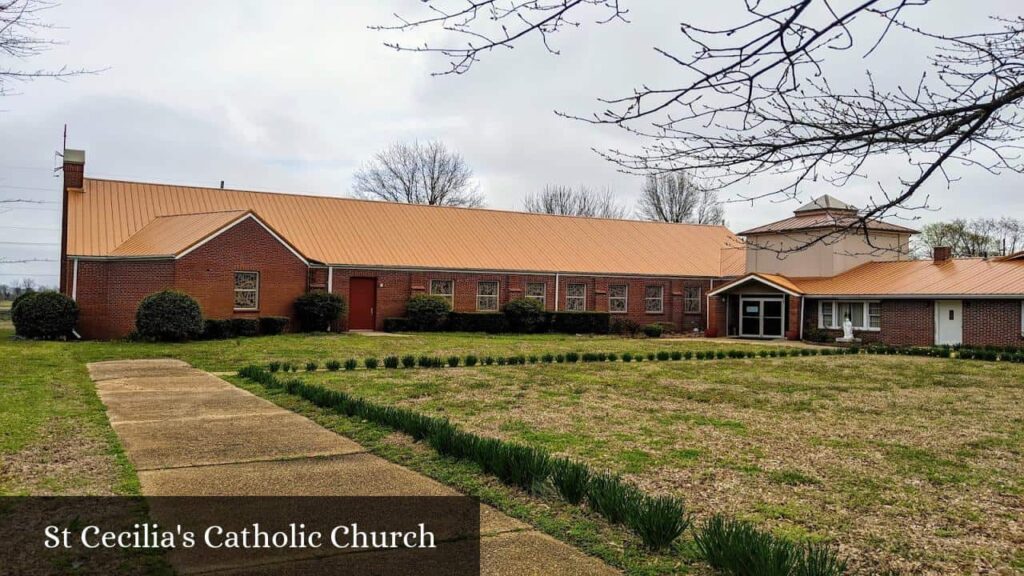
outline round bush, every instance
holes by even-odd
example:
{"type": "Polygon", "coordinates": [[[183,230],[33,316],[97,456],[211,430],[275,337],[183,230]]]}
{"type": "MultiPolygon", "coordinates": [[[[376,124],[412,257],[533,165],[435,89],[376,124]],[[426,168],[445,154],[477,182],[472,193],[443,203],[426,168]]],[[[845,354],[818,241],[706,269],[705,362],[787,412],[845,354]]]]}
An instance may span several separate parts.
{"type": "Polygon", "coordinates": [[[151,294],[143,299],[138,308],[136,316],[136,329],[139,335],[145,338],[161,341],[181,341],[198,338],[202,335],[205,327],[200,307],[196,300],[187,294],[170,290],[151,294]]]}
{"type": "Polygon", "coordinates": [[[544,306],[536,299],[520,298],[509,302],[504,306],[504,311],[510,330],[514,332],[529,333],[539,332],[543,327],[545,322],[544,306]]]}
{"type": "Polygon", "coordinates": [[[447,299],[440,296],[420,294],[412,297],[407,303],[407,314],[409,321],[409,328],[413,330],[426,331],[434,331],[443,329],[447,320],[451,307],[447,299]]]}
{"type": "Polygon", "coordinates": [[[48,291],[28,293],[19,297],[12,309],[12,320],[15,326],[16,334],[26,338],[49,339],[65,338],[71,335],[78,318],[79,310],[76,302],[57,292],[48,291]]]}
{"type": "Polygon", "coordinates": [[[646,336],[652,338],[660,338],[663,332],[663,327],[658,324],[648,324],[643,327],[643,331],[646,336]]]}
{"type": "Polygon", "coordinates": [[[332,323],[347,313],[347,304],[344,298],[338,295],[319,291],[305,294],[299,297],[294,304],[297,319],[301,330],[306,332],[327,331],[332,323]]]}

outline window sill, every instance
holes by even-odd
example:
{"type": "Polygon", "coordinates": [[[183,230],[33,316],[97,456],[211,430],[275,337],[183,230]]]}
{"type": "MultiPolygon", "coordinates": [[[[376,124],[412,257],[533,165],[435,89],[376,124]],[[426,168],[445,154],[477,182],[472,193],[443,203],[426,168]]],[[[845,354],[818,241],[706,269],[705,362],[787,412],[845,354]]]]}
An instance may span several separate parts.
{"type": "Polygon", "coordinates": [[[260,311],[258,308],[252,309],[243,309],[235,308],[234,307],[233,312],[240,313],[257,313],[260,311]]]}
{"type": "MultiPolygon", "coordinates": [[[[854,327],[853,330],[854,333],[861,332],[880,332],[882,328],[860,328],[854,327]]],[[[817,329],[824,330],[832,330],[841,331],[843,327],[828,327],[819,325],[817,329]]]]}

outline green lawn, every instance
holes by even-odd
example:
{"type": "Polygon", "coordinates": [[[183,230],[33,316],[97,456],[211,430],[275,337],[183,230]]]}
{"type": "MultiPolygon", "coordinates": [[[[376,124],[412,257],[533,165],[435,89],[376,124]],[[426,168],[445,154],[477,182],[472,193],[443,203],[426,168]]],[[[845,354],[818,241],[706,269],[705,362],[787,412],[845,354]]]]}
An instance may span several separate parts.
{"type": "Polygon", "coordinates": [[[443,370],[381,370],[301,375],[306,379],[379,401],[447,417],[473,431],[543,447],[624,474],[648,490],[683,496],[696,513],[724,512],[750,519],[788,536],[836,543],[863,572],[956,573],[1021,569],[1023,533],[1020,523],[1024,486],[1024,366],[905,357],[831,356],[775,359],[525,366],[443,370]]]}
{"type": "MultiPolygon", "coordinates": [[[[836,542],[859,570],[917,573],[1010,572],[1024,568],[1024,534],[1019,519],[1024,502],[1024,367],[1010,364],[903,357],[831,356],[770,359],[522,366],[300,374],[304,378],[378,400],[446,416],[474,431],[541,446],[625,474],[648,490],[682,495],[697,514],[720,511],[751,519],[788,536],[836,542]]],[[[84,367],[87,362],[110,359],[173,357],[210,371],[231,371],[249,363],[318,361],[392,355],[488,355],[719,349],[758,345],[690,340],[631,340],[603,337],[430,334],[389,337],[357,335],[299,335],[179,344],[108,342],[53,343],[10,340],[10,331],[0,331],[0,494],[130,494],[138,492],[136,475],[123,455],[84,367]]],[[[374,451],[450,483],[589,550],[640,573],[685,572],[697,565],[687,543],[676,557],[637,560],[635,550],[622,544],[624,536],[578,511],[525,497],[384,430],[317,410],[292,399],[271,394],[271,398],[355,438],[374,451]]]]}

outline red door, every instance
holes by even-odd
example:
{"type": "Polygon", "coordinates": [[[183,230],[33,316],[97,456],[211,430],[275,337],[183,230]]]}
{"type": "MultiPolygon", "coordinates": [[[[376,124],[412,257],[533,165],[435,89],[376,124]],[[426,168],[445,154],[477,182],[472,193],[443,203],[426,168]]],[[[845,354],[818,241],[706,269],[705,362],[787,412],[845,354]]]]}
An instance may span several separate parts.
{"type": "Polygon", "coordinates": [[[376,278],[351,278],[349,303],[350,307],[349,318],[349,330],[375,330],[375,322],[376,278]]]}

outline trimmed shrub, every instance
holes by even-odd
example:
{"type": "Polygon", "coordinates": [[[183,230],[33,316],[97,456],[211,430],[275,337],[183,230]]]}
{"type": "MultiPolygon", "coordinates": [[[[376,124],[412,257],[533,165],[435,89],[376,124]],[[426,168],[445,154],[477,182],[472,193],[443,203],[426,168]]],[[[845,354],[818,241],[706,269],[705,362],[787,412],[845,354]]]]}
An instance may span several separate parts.
{"type": "MultiPolygon", "coordinates": [[[[205,327],[199,305],[191,296],[181,292],[166,290],[148,295],[140,302],[136,315],[136,330],[142,337],[162,341],[183,341],[198,338],[205,327]]],[[[23,308],[24,301],[18,308],[23,308]]]]}
{"type": "Polygon", "coordinates": [[[601,352],[602,353],[597,353],[597,360],[601,362],[607,361],[608,357],[609,356],[605,353],[601,352]]]}
{"type": "Polygon", "coordinates": [[[689,360],[693,358],[693,352],[691,351],[687,351],[682,354],[682,355],[685,360],[689,360]]]}
{"type": "Polygon", "coordinates": [[[416,357],[410,355],[406,355],[401,358],[402,367],[407,368],[412,368],[416,366],[416,357]]]}
{"type": "Polygon", "coordinates": [[[488,313],[474,312],[470,313],[460,312],[449,312],[448,317],[447,324],[445,329],[450,331],[471,332],[502,333],[507,331],[507,324],[506,317],[500,313],[488,313]]]}
{"type": "Polygon", "coordinates": [[[45,292],[28,292],[19,296],[15,300],[17,305],[11,305],[11,319],[14,324],[14,334],[28,338],[38,338],[49,340],[71,336],[78,321],[78,302],[58,292],[47,291],[45,292]]]}
{"type": "Polygon", "coordinates": [[[466,356],[464,362],[466,367],[471,367],[475,366],[478,362],[477,356],[471,354],[466,356]]]}
{"type": "Polygon", "coordinates": [[[717,351],[715,354],[715,358],[720,359],[724,359],[726,356],[725,352],[721,351],[717,351]]]}
{"type": "Polygon", "coordinates": [[[550,353],[546,353],[541,356],[541,361],[544,363],[552,363],[554,360],[554,355],[550,353]]]}
{"type": "Polygon", "coordinates": [[[538,362],[539,358],[537,355],[531,355],[527,358],[530,364],[535,364],[538,362]]]}
{"type": "Polygon", "coordinates": [[[340,370],[342,366],[341,362],[337,360],[330,360],[325,363],[325,366],[328,371],[335,372],[340,370]]]}
{"type": "Polygon", "coordinates": [[[679,351],[671,351],[670,356],[671,360],[676,361],[680,361],[683,357],[683,353],[679,351]]]}
{"type": "Polygon", "coordinates": [[[577,334],[607,334],[610,326],[610,315],[606,312],[549,312],[550,329],[556,333],[577,334]]]}
{"type": "Polygon", "coordinates": [[[459,356],[453,356],[455,355],[447,357],[447,363],[448,367],[454,368],[459,366],[461,360],[459,356]]]}
{"type": "Polygon", "coordinates": [[[632,361],[633,357],[632,353],[626,352],[622,354],[622,361],[627,363],[632,361]]]}
{"type": "Polygon", "coordinates": [[[490,356],[486,356],[483,360],[483,363],[488,366],[492,365],[496,362],[495,361],[494,357],[490,356]]]}
{"type": "Polygon", "coordinates": [[[565,355],[561,354],[557,354],[556,356],[555,354],[555,362],[558,363],[564,363],[566,358],[565,359],[565,355]]]}
{"type": "Polygon", "coordinates": [[[297,320],[302,331],[307,332],[327,331],[331,324],[347,313],[347,301],[339,295],[320,291],[305,293],[298,297],[294,304],[297,320]]]}
{"type": "Polygon", "coordinates": [[[232,324],[230,319],[206,319],[204,322],[204,329],[201,338],[205,340],[216,340],[232,338],[234,335],[232,324]]]}
{"type": "Polygon", "coordinates": [[[644,361],[645,357],[642,353],[637,353],[633,355],[634,362],[640,362],[644,361]]]}
{"type": "Polygon", "coordinates": [[[392,317],[394,318],[385,318],[383,321],[383,330],[390,333],[395,332],[409,331],[408,318],[392,317]]]}
{"type": "Polygon", "coordinates": [[[344,362],[343,366],[346,371],[352,371],[356,369],[358,365],[357,359],[349,359],[344,362]]]}
{"type": "Polygon", "coordinates": [[[500,357],[500,355],[497,359],[497,365],[502,366],[506,365],[507,361],[508,360],[504,357],[500,357]]]}
{"type": "Polygon", "coordinates": [[[579,361],[580,357],[579,353],[575,352],[570,352],[565,354],[565,358],[566,362],[571,363],[575,363],[579,361]]]}
{"type": "Polygon", "coordinates": [[[427,368],[431,367],[432,363],[431,357],[423,355],[423,356],[418,357],[417,362],[419,367],[423,368],[427,368]]]}
{"type": "Polygon", "coordinates": [[[282,364],[282,371],[287,373],[293,371],[293,364],[290,362],[285,362],[283,363],[282,364]]]}
{"type": "Polygon", "coordinates": [[[280,316],[267,316],[258,318],[258,329],[260,334],[265,335],[278,335],[284,332],[290,320],[288,317],[280,316]]]}
{"type": "Polygon", "coordinates": [[[656,355],[656,359],[660,361],[666,361],[670,359],[672,357],[668,351],[659,351],[656,355]]]}
{"type": "Polygon", "coordinates": [[[314,361],[310,361],[305,364],[305,370],[308,372],[315,372],[318,368],[318,363],[314,361]]]}
{"type": "Polygon", "coordinates": [[[396,356],[386,356],[383,361],[383,367],[390,369],[397,369],[399,366],[399,358],[396,356]]]}
{"type": "Polygon", "coordinates": [[[233,318],[229,320],[232,332],[235,336],[248,337],[254,337],[259,335],[259,320],[254,318],[233,318]]]}
{"type": "Polygon", "coordinates": [[[643,495],[638,498],[630,508],[626,520],[627,526],[640,536],[646,546],[654,550],[665,548],[671,545],[689,526],[691,522],[690,516],[686,512],[682,499],[669,496],[649,496],[643,495]]]}
{"type": "Polygon", "coordinates": [[[634,337],[642,330],[638,322],[624,318],[613,318],[610,323],[609,330],[611,333],[618,334],[630,337],[634,337]]]}
{"type": "Polygon", "coordinates": [[[618,360],[618,355],[615,353],[609,353],[607,356],[607,360],[611,362],[614,362],[618,360]]]}
{"type": "Polygon", "coordinates": [[[281,362],[277,361],[271,361],[268,366],[269,370],[271,373],[275,373],[279,371],[281,367],[281,362]]]}
{"type": "Polygon", "coordinates": [[[543,305],[535,299],[521,298],[509,302],[504,306],[503,311],[508,329],[514,332],[525,333],[532,333],[542,331],[546,324],[546,316],[543,305]]]}
{"type": "Polygon", "coordinates": [[[372,370],[377,369],[379,364],[378,360],[374,357],[369,357],[363,360],[364,365],[368,370],[372,370]]]}
{"type": "Polygon", "coordinates": [[[407,303],[408,326],[410,330],[425,331],[438,331],[444,328],[451,310],[451,305],[447,299],[438,295],[418,294],[410,298],[407,303]]]}
{"type": "Polygon", "coordinates": [[[648,324],[643,327],[643,331],[646,336],[652,338],[661,338],[664,328],[659,324],[648,324]]]}
{"type": "Polygon", "coordinates": [[[587,490],[591,475],[589,469],[584,465],[574,461],[562,458],[557,458],[552,462],[551,471],[551,480],[559,494],[568,502],[575,505],[581,503],[587,494],[587,490]]]}

